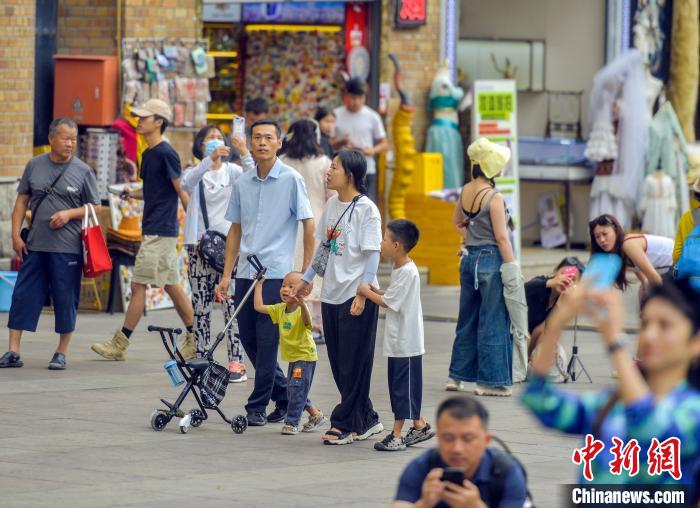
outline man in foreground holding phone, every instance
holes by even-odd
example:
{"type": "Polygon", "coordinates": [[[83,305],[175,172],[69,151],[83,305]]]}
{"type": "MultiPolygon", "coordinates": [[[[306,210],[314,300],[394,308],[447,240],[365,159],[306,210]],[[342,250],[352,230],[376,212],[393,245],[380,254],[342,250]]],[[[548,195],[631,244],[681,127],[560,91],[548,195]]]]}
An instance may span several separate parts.
{"type": "Polygon", "coordinates": [[[392,508],[418,507],[423,508],[441,507],[462,508],[522,508],[526,499],[526,482],[522,469],[514,459],[506,453],[488,447],[492,437],[487,429],[488,413],[485,407],[474,398],[461,396],[447,399],[438,407],[436,420],[438,447],[427,451],[412,461],[402,473],[392,508]]]}

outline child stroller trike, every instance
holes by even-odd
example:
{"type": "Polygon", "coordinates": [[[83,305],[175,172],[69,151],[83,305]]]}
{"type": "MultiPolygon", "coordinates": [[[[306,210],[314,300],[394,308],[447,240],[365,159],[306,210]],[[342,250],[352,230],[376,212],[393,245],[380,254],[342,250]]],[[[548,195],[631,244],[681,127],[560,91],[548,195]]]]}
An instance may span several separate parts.
{"type": "Polygon", "coordinates": [[[238,415],[229,420],[218,406],[224,398],[229,379],[228,369],[214,361],[213,356],[215,350],[223,340],[228,329],[233,323],[243,305],[251,296],[256,286],[260,281],[266,272],[255,255],[250,255],[247,259],[257,272],[253,282],[239,305],[204,357],[185,361],[177,347],[177,340],[183,331],[179,328],[170,328],[148,325],[148,332],[159,332],[165,348],[172,360],[165,365],[175,385],[187,383],[173,404],[163,399],[159,399],[168,409],[157,409],[151,414],[150,424],[154,431],[162,431],[174,416],[180,418],[179,427],[182,434],[187,433],[190,427],[198,427],[209,418],[206,409],[211,409],[217,412],[223,420],[230,424],[233,431],[238,434],[244,433],[248,425],[247,418],[243,415],[238,415]],[[185,413],[180,407],[190,391],[194,397],[199,407],[185,413]]]}

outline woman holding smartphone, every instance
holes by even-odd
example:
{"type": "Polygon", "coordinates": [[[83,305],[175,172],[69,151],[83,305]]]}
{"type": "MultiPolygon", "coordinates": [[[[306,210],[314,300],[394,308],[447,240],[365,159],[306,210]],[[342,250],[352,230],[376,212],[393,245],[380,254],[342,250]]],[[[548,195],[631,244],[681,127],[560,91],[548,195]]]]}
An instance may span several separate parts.
{"type": "MultiPolygon", "coordinates": [[[[226,161],[231,151],[231,145],[217,125],[207,125],[196,134],[192,149],[193,156],[202,162],[185,170],[182,177],[182,188],[190,195],[185,224],[184,241],[188,254],[188,277],[192,293],[192,301],[194,312],[194,331],[197,356],[202,356],[209,347],[211,336],[211,314],[213,307],[214,290],[222,276],[199,255],[198,245],[207,229],[226,235],[231,224],[224,218],[234,183],[243,172],[254,168],[253,158],[248,151],[243,137],[233,137],[231,141],[241,157],[242,166],[226,161]],[[207,214],[206,220],[204,216],[205,209],[207,214]]],[[[238,383],[247,381],[246,368],[243,362],[243,352],[236,322],[227,331],[230,381],[238,383]]],[[[233,298],[222,302],[224,319],[226,323],[234,313],[233,298]]]]}
{"type": "Polygon", "coordinates": [[[538,276],[525,283],[525,291],[528,308],[528,326],[530,334],[530,342],[528,348],[528,358],[537,346],[544,329],[546,319],[565,291],[579,280],[586,268],[577,257],[566,257],[556,266],[551,276],[538,276]]]}
{"type": "MultiPolygon", "coordinates": [[[[623,268],[631,268],[641,283],[640,292],[640,299],[650,286],[661,284],[663,274],[669,271],[673,264],[672,258],[674,243],[672,239],[655,235],[643,234],[626,234],[619,222],[613,215],[604,214],[589,222],[589,229],[591,244],[591,253],[609,253],[618,255],[623,259],[623,268]]],[[[615,283],[616,287],[624,291],[628,284],[626,277],[626,269],[621,269],[615,283]]]]}

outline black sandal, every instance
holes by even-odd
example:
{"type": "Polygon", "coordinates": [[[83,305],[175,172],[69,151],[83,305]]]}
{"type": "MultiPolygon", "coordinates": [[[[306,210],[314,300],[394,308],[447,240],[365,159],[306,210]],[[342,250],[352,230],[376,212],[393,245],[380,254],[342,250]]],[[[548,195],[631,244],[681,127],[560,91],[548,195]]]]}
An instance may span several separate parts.
{"type": "Polygon", "coordinates": [[[332,436],[336,437],[338,439],[331,440],[327,439],[323,439],[324,445],[343,445],[352,443],[354,440],[353,436],[351,432],[346,432],[330,430],[325,433],[325,435],[332,436]]]}

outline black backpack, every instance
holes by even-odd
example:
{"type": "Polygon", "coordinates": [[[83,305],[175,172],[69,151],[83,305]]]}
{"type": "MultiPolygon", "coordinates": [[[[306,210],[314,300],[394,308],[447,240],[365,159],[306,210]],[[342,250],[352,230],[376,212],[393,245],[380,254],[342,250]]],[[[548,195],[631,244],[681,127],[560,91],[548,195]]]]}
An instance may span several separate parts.
{"type": "MultiPolygon", "coordinates": [[[[488,489],[489,493],[490,505],[494,507],[498,507],[502,500],[505,487],[506,475],[514,463],[521,469],[525,481],[526,489],[526,497],[524,508],[535,508],[530,491],[527,486],[527,472],[524,466],[512,453],[506,444],[499,438],[493,436],[492,440],[499,444],[503,449],[494,448],[490,448],[493,453],[493,460],[491,468],[490,480],[488,489]]],[[[436,448],[430,451],[429,464],[429,470],[443,466],[443,463],[436,448]]]]}

